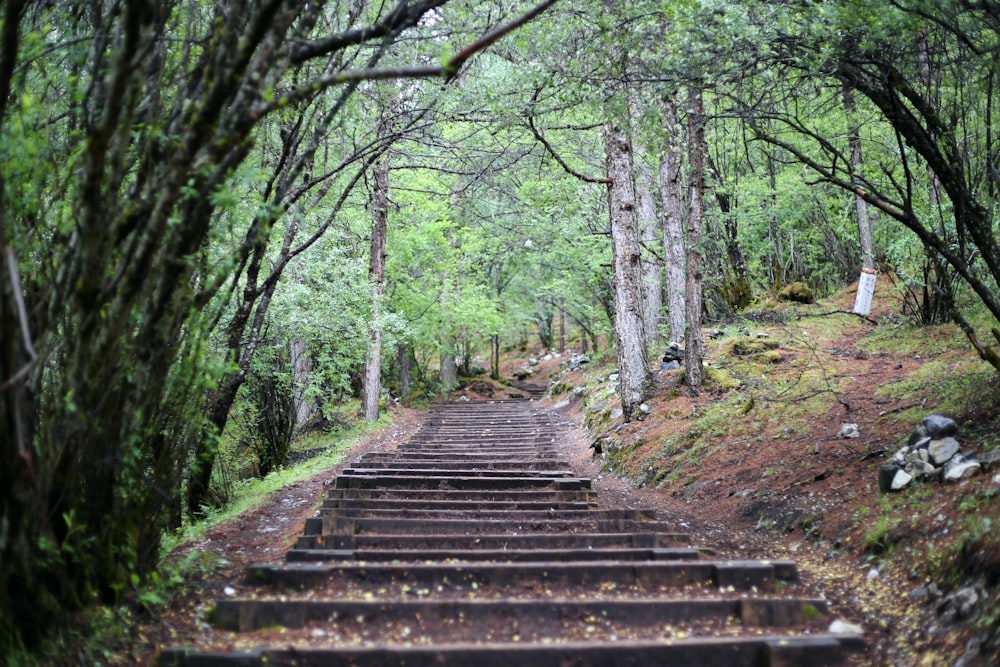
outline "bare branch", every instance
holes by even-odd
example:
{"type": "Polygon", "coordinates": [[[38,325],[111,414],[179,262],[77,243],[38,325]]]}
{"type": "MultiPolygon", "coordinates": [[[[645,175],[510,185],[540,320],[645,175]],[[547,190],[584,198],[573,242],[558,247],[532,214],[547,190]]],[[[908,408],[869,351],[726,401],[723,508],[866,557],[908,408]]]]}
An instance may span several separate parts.
{"type": "Polygon", "coordinates": [[[558,0],[544,0],[544,1],[517,19],[495,29],[480,39],[466,47],[450,59],[446,67],[449,71],[447,75],[450,80],[472,55],[483,50],[514,30],[528,23],[554,4],[558,0]]]}
{"type": "Polygon", "coordinates": [[[23,293],[16,265],[16,257],[12,247],[8,246],[5,250],[11,294],[15,304],[22,337],[22,343],[25,351],[29,357],[29,362],[9,378],[5,379],[0,385],[0,389],[7,389],[28,374],[38,359],[32,343],[28,322],[28,316],[23,297],[23,293]]]}
{"type": "Polygon", "coordinates": [[[444,4],[448,0],[424,0],[415,4],[403,0],[385,19],[372,26],[350,30],[320,40],[309,42],[301,46],[292,54],[291,61],[293,65],[301,64],[310,59],[387,36],[405,26],[416,24],[425,13],[444,4]]]}
{"type": "Polygon", "coordinates": [[[528,115],[527,120],[529,126],[534,136],[543,146],[556,162],[569,174],[584,182],[591,183],[595,183],[608,184],[612,183],[612,179],[605,177],[591,177],[576,171],[566,163],[545,138],[537,128],[531,115],[528,115]]]}

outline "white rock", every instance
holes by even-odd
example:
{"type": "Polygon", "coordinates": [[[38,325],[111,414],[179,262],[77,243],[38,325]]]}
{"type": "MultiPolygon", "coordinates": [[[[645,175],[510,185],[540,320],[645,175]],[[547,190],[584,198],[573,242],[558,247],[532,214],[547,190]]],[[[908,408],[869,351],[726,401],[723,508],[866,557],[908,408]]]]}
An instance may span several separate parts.
{"type": "Polygon", "coordinates": [[[914,477],[904,470],[898,470],[893,478],[891,485],[891,490],[900,490],[906,487],[914,477]]]}
{"type": "Polygon", "coordinates": [[[838,432],[838,437],[845,438],[857,438],[861,435],[857,424],[853,423],[843,423],[839,433],[838,432]]]}
{"type": "Polygon", "coordinates": [[[223,590],[224,594],[229,597],[231,597],[235,596],[237,592],[236,589],[231,586],[226,586],[223,590]]]}
{"type": "Polygon", "coordinates": [[[863,634],[863,629],[860,625],[837,619],[832,622],[829,627],[829,632],[832,634],[863,634]]]}
{"type": "Polygon", "coordinates": [[[899,463],[901,465],[905,463],[905,459],[906,455],[910,452],[910,448],[908,446],[904,446],[892,457],[892,461],[899,463]]]}
{"type": "Polygon", "coordinates": [[[904,469],[908,474],[918,477],[932,474],[937,470],[934,466],[927,462],[923,461],[918,458],[916,461],[912,461],[907,464],[904,469]]]}
{"type": "Polygon", "coordinates": [[[917,452],[923,462],[929,462],[930,459],[928,451],[926,448],[921,448],[917,450],[917,452]]]}
{"type": "Polygon", "coordinates": [[[990,483],[987,488],[986,493],[986,497],[991,498],[1000,495],[1000,473],[996,473],[991,479],[990,483]]]}
{"type": "Polygon", "coordinates": [[[931,440],[927,447],[930,460],[937,465],[942,464],[951,459],[959,450],[959,443],[953,438],[948,437],[935,440],[931,440]]]}
{"type": "Polygon", "coordinates": [[[878,568],[871,568],[866,575],[866,581],[871,582],[879,578],[880,574],[878,568]]]}
{"type": "Polygon", "coordinates": [[[981,466],[978,461],[967,461],[963,459],[959,460],[953,459],[945,466],[944,475],[944,481],[953,482],[973,476],[980,472],[981,466]]]}

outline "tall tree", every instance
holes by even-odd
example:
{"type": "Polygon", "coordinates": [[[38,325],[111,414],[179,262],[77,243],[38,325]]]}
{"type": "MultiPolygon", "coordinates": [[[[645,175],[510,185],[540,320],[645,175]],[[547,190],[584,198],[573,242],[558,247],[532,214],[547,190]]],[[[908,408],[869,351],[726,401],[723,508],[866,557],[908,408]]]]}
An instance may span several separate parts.
{"type": "MultiPolygon", "coordinates": [[[[661,225],[658,217],[654,192],[654,183],[649,167],[640,151],[634,151],[633,165],[635,169],[634,180],[637,205],[640,245],[642,252],[642,283],[643,323],[646,345],[649,350],[659,342],[660,332],[661,312],[663,304],[662,265],[660,254],[660,239],[661,225]]],[[[630,133],[636,143],[641,135],[643,115],[642,110],[643,105],[639,97],[638,87],[632,84],[629,88],[630,133]]]]}
{"type": "MultiPolygon", "coordinates": [[[[862,144],[853,96],[850,88],[844,88],[844,110],[848,117],[849,129],[848,141],[850,149],[851,173],[851,179],[857,189],[863,190],[863,179],[861,175],[863,168],[862,144]]],[[[855,194],[855,208],[863,268],[871,270],[875,270],[875,255],[872,231],[871,215],[867,203],[862,195],[855,194]]]]}
{"type": "Polygon", "coordinates": [[[671,341],[682,342],[685,338],[686,307],[685,303],[686,283],[686,259],[684,247],[684,233],[685,217],[681,157],[680,125],[678,120],[676,102],[668,96],[661,99],[660,105],[664,131],[664,145],[660,154],[659,176],[662,205],[662,220],[667,302],[671,341]]]}
{"type": "Polygon", "coordinates": [[[663,302],[662,269],[658,245],[662,247],[660,236],[661,225],[657,213],[653,188],[653,179],[649,169],[640,157],[635,160],[636,171],[635,178],[640,245],[642,251],[642,268],[643,326],[646,346],[650,349],[659,342],[661,314],[663,302]]]}
{"type": "Polygon", "coordinates": [[[606,131],[605,145],[608,177],[611,181],[608,187],[612,246],[612,262],[616,347],[623,414],[627,422],[634,418],[649,389],[650,379],[643,327],[641,260],[635,190],[633,182],[633,159],[631,145],[625,130],[610,124],[606,131]]]}
{"type": "Polygon", "coordinates": [[[369,337],[363,374],[362,417],[365,421],[372,422],[377,421],[379,414],[379,400],[381,395],[382,305],[385,281],[386,238],[389,196],[389,156],[385,153],[375,162],[370,203],[372,219],[369,270],[369,280],[371,284],[371,313],[368,330],[369,337]]]}
{"type": "Polygon", "coordinates": [[[689,88],[688,97],[688,159],[690,171],[687,223],[685,233],[686,263],[685,382],[696,392],[704,383],[702,321],[702,236],[704,204],[704,160],[705,150],[703,93],[700,84],[692,83],[689,88]]]}

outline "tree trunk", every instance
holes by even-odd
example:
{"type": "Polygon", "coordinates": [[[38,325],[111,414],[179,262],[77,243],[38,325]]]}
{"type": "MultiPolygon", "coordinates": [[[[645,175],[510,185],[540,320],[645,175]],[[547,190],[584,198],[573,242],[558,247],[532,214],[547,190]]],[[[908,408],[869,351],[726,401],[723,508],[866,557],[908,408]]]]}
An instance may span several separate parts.
{"type": "Polygon", "coordinates": [[[500,380],[500,342],[499,335],[495,334],[491,338],[491,378],[495,380],[500,380]]]}
{"type": "MultiPolygon", "coordinates": [[[[851,158],[851,180],[857,191],[865,189],[861,173],[863,165],[862,154],[862,147],[859,129],[855,116],[855,105],[851,89],[845,86],[844,91],[844,107],[849,123],[848,136],[851,158]]],[[[875,269],[874,252],[870,214],[867,203],[861,195],[857,194],[854,197],[863,269],[875,269]]]]}
{"type": "Polygon", "coordinates": [[[635,184],[638,207],[638,222],[642,247],[651,249],[642,253],[641,268],[642,277],[643,323],[646,348],[651,348],[660,342],[660,324],[663,301],[662,282],[662,263],[657,254],[651,250],[659,243],[659,233],[656,206],[653,194],[652,176],[647,166],[637,159],[635,184]]]}
{"type": "Polygon", "coordinates": [[[400,396],[404,398],[409,396],[411,390],[413,365],[414,359],[412,350],[408,344],[401,342],[397,344],[396,359],[400,396]]]}
{"type": "Polygon", "coordinates": [[[455,357],[455,351],[450,342],[441,350],[440,361],[440,380],[445,390],[451,392],[457,385],[458,368],[455,357]]]}
{"type": "MultiPolygon", "coordinates": [[[[784,252],[782,231],[774,214],[767,213],[768,234],[773,254],[768,268],[770,281],[773,289],[778,289],[785,284],[786,274],[784,260],[784,252]]],[[[776,210],[776,168],[773,160],[769,155],[767,159],[772,210],[776,210]]]]}
{"type": "MultiPolygon", "coordinates": [[[[0,489],[5,490],[0,517],[3,537],[0,541],[0,612],[10,611],[12,621],[16,613],[21,625],[33,631],[41,627],[42,619],[36,617],[34,596],[30,593],[34,577],[25,578],[32,571],[34,535],[49,533],[43,519],[47,514],[43,499],[36,492],[38,459],[34,447],[34,426],[32,417],[36,411],[29,387],[29,381],[35,358],[22,290],[18,283],[16,258],[6,236],[3,175],[0,174],[0,294],[0,442],[0,489]]],[[[27,635],[24,639],[30,644],[35,643],[36,637],[27,635]]],[[[0,623],[6,632],[10,626],[6,620],[0,623]]],[[[0,101],[0,106],[7,100],[5,95],[0,101]]]]}
{"type": "MultiPolygon", "coordinates": [[[[936,97],[934,93],[934,75],[930,60],[929,48],[926,33],[920,33],[917,39],[917,54],[921,77],[921,83],[923,87],[923,97],[927,105],[934,110],[937,106],[936,97]]],[[[929,194],[931,206],[935,209],[940,209],[942,202],[940,181],[932,168],[928,166],[927,170],[929,182],[929,194]]],[[[942,236],[946,236],[944,225],[945,214],[940,216],[941,224],[940,231],[942,236]]],[[[987,131],[992,127],[987,124],[987,131]]],[[[992,146],[987,141],[986,146],[992,146]]]]}
{"type": "MultiPolygon", "coordinates": [[[[633,181],[636,198],[641,257],[642,297],[644,340],[648,351],[659,342],[660,334],[661,311],[663,303],[662,272],[662,260],[654,250],[658,242],[660,233],[657,215],[653,181],[649,168],[638,151],[633,150],[633,181]]],[[[638,99],[635,87],[628,87],[628,103],[631,123],[630,132],[632,137],[638,137],[642,114],[642,101],[638,99]]]]}
{"type": "Polygon", "coordinates": [[[702,93],[699,87],[693,87],[689,92],[689,158],[690,172],[689,195],[689,212],[686,230],[687,253],[686,288],[685,381],[695,392],[702,387],[704,381],[703,356],[703,341],[701,331],[702,287],[702,220],[704,208],[704,162],[705,144],[702,93]]]}
{"type": "Polygon", "coordinates": [[[209,394],[204,411],[207,431],[199,434],[193,448],[192,466],[187,487],[187,508],[189,516],[198,517],[203,515],[202,507],[207,503],[217,450],[218,439],[223,432],[228,419],[229,412],[246,377],[258,340],[257,335],[244,336],[258,297],[257,283],[267,244],[259,243],[255,248],[247,266],[244,290],[236,310],[226,328],[227,350],[229,359],[237,363],[238,368],[219,382],[217,388],[209,394]]]}
{"type": "Polygon", "coordinates": [[[372,221],[369,273],[369,279],[371,286],[371,316],[368,327],[369,338],[363,376],[362,405],[362,418],[368,422],[378,421],[379,413],[382,332],[381,327],[381,305],[384,289],[388,200],[389,184],[388,178],[389,166],[388,155],[383,155],[374,165],[374,185],[371,199],[372,221]]]}
{"type": "Polygon", "coordinates": [[[558,353],[562,355],[565,351],[566,343],[566,318],[567,316],[564,308],[562,299],[559,300],[559,325],[558,348],[558,353]]]}
{"type": "Polygon", "coordinates": [[[630,421],[634,418],[639,406],[645,399],[650,382],[646,353],[642,314],[642,280],[637,211],[634,185],[631,146],[625,133],[620,127],[608,126],[605,137],[607,173],[611,182],[609,186],[609,204],[611,223],[615,327],[622,408],[625,420],[630,421]]]}
{"type": "Polygon", "coordinates": [[[312,359],[307,350],[305,341],[301,338],[297,337],[291,340],[289,344],[290,361],[292,372],[293,391],[295,410],[295,426],[300,426],[308,421],[312,417],[314,410],[313,406],[309,403],[305,395],[309,385],[309,374],[312,369],[312,359]]]}
{"type": "Polygon", "coordinates": [[[672,99],[664,98],[661,103],[664,130],[666,134],[666,144],[661,152],[659,172],[663,219],[663,238],[666,278],[667,303],[670,329],[670,339],[679,343],[684,340],[686,315],[685,304],[686,276],[684,242],[684,214],[683,187],[681,177],[681,157],[679,145],[679,128],[676,105],[672,99]]]}

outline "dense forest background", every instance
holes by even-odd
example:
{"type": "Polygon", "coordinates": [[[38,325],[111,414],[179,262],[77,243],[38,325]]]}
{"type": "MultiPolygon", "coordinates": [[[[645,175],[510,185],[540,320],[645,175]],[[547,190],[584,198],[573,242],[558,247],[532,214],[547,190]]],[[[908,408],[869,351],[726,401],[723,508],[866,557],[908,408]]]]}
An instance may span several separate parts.
{"type": "Polygon", "coordinates": [[[1000,125],[995,116],[1000,10],[996,3],[953,0],[806,3],[689,1],[497,3],[436,0],[308,3],[289,0],[95,0],[88,2],[1,0],[0,15],[0,648],[35,645],[65,614],[97,602],[116,602],[157,570],[161,535],[226,500],[226,482],[240,446],[258,476],[283,463],[294,430],[350,418],[378,419],[380,401],[441,395],[463,375],[498,372],[500,350],[536,339],[546,349],[616,349],[626,419],[648,392],[649,361],[670,339],[684,342],[688,386],[699,387],[701,323],[728,319],[766,294],[824,295],[856,279],[863,267],[891,276],[914,323],[957,322],[983,361],[1000,370],[1000,249],[995,219],[1000,125]],[[968,322],[986,320],[993,332],[978,331],[968,322]]]}

